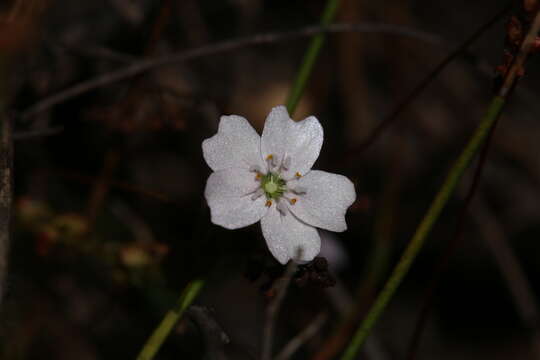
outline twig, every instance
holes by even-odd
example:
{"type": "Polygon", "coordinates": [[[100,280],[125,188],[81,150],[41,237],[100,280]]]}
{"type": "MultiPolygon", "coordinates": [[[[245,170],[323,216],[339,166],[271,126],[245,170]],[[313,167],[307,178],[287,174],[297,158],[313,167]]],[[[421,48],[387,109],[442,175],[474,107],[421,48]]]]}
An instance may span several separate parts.
{"type": "MultiPolygon", "coordinates": [[[[397,289],[400,285],[422,247],[427,236],[436,222],[458,183],[462,175],[481,146],[502,112],[503,108],[507,101],[507,97],[511,92],[507,90],[514,87],[521,71],[509,71],[503,86],[499,92],[492,100],[486,114],[455,163],[415,232],[397,265],[364,320],[358,328],[341,359],[346,360],[351,360],[355,357],[397,289]]],[[[540,16],[537,11],[533,24],[523,42],[520,51],[512,68],[517,67],[521,70],[533,44],[537,33],[540,29],[540,16]]]]}
{"type": "MultiPolygon", "coordinates": [[[[269,304],[267,308],[265,319],[265,324],[263,330],[263,334],[261,352],[261,360],[272,360],[272,350],[275,326],[279,310],[281,306],[289,285],[296,270],[297,266],[295,261],[291,260],[287,267],[284,275],[281,279],[277,281],[274,288],[275,292],[275,296],[269,304]]],[[[296,258],[301,258],[300,250],[296,258]]]]}
{"type": "Polygon", "coordinates": [[[376,33],[412,37],[426,42],[435,43],[440,42],[439,38],[425,32],[418,31],[407,27],[389,24],[371,23],[363,23],[359,24],[336,24],[325,26],[311,26],[291,31],[262,34],[229,40],[163,56],[136,62],[129,66],[103,74],[77,84],[43,99],[20,113],[21,120],[27,120],[57,105],[87,92],[124,80],[153,69],[171,65],[205,56],[228,52],[249,46],[275,43],[325,33],[353,32],[366,33],[376,33]]]}
{"type": "Polygon", "coordinates": [[[288,342],[279,354],[275,358],[275,360],[287,360],[291,358],[297,350],[314,336],[318,333],[327,320],[328,316],[326,313],[320,313],[308,324],[306,328],[288,342]]]}
{"type": "Polygon", "coordinates": [[[204,360],[226,360],[226,354],[225,356],[224,346],[230,342],[229,338],[214,318],[210,309],[199,306],[192,306],[188,309],[187,314],[196,324],[200,330],[203,336],[205,345],[205,351],[204,360]]]}

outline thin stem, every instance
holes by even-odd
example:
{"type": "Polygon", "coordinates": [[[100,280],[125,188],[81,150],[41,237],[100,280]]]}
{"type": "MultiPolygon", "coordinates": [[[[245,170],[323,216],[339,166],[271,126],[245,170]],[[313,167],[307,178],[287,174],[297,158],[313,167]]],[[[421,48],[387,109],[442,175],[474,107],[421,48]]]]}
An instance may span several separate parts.
{"type": "Polygon", "coordinates": [[[190,282],[183,291],[176,305],[173,309],[169,310],[159,325],[154,331],[145,344],[138,356],[136,360],[148,360],[153,359],[163,343],[176,324],[181,318],[185,311],[191,304],[197,296],[204,285],[204,280],[197,279],[190,282]]]}
{"type": "Polygon", "coordinates": [[[399,119],[399,115],[416,99],[421,95],[424,91],[443,70],[453,61],[462,54],[488,30],[495,24],[512,8],[512,4],[510,3],[488,21],[480,26],[470,37],[460,44],[441,61],[426,77],[422,79],[406,97],[394,107],[392,111],[375,127],[366,139],[352,150],[350,154],[356,154],[365,150],[377,140],[389,126],[399,119]]]}
{"type": "Polygon", "coordinates": [[[523,72],[525,62],[531,50],[540,29],[540,13],[537,11],[534,21],[522,44],[519,52],[503,83],[501,88],[493,98],[486,114],[473,135],[450,171],[430,207],[421,222],[390,277],[365,318],[358,328],[341,359],[342,360],[350,360],[354,358],[367,338],[373,327],[392,297],[414,261],[426,238],[454,190],[459,180],[496,122],[501,113],[509,95],[523,72]]]}
{"type": "Polygon", "coordinates": [[[490,129],[481,150],[471,184],[463,202],[458,219],[455,233],[448,243],[443,253],[436,262],[424,299],[418,319],[415,326],[406,359],[413,360],[416,358],[425,326],[429,317],[433,303],[435,291],[444,273],[448,268],[452,257],[465,238],[464,232],[468,217],[467,217],[470,206],[479,186],[481,177],[483,172],[492,140],[498,122],[497,119],[490,129]]]}
{"type": "Polygon", "coordinates": [[[353,360],[377,321],[411,266],[423,245],[426,238],[454,190],[459,180],[467,168],[497,119],[500,115],[506,99],[497,95],[492,101],[485,116],[448,174],[443,184],[417,229],[413,237],[380,294],[364,320],[356,332],[340,360],[353,360]]]}
{"type": "MultiPolygon", "coordinates": [[[[314,36],[304,57],[290,93],[287,101],[286,106],[291,116],[292,116],[305,89],[306,85],[325,40],[325,33],[321,33],[315,36],[314,36]]],[[[323,13],[321,20],[321,26],[324,27],[330,25],[334,18],[339,4],[339,0],[328,0],[327,4],[323,13]]]]}

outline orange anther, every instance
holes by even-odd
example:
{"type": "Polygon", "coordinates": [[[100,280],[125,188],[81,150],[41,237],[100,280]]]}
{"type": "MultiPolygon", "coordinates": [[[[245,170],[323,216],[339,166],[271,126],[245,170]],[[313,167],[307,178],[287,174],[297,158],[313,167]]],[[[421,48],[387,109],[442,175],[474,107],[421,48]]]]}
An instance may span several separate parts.
{"type": "Polygon", "coordinates": [[[267,201],[265,205],[265,206],[270,207],[272,205],[272,201],[271,200],[267,200],[267,201]]]}
{"type": "Polygon", "coordinates": [[[291,200],[290,198],[290,202],[293,206],[297,201],[297,199],[296,198],[292,198],[291,200]]]}
{"type": "Polygon", "coordinates": [[[296,171],[295,176],[298,178],[302,177],[302,176],[298,171],[297,173],[296,171]]]}
{"type": "Polygon", "coordinates": [[[266,159],[266,160],[270,160],[273,159],[273,155],[271,154],[267,156],[266,159]]]}
{"type": "Polygon", "coordinates": [[[257,173],[255,178],[257,179],[255,180],[260,180],[262,176],[260,173],[257,173]]]}

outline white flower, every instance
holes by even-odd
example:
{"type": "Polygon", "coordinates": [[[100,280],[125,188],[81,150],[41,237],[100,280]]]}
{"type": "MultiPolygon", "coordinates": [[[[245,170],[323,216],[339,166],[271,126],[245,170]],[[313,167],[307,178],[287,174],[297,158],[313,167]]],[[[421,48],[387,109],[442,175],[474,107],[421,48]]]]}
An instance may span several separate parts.
{"type": "Polygon", "coordinates": [[[245,118],[234,115],[221,117],[217,134],[202,142],[203,156],[213,172],[208,179],[205,191],[205,195],[211,211],[211,222],[229,229],[237,229],[261,221],[262,232],[271,253],[282,265],[300,253],[300,261],[311,261],[320,251],[320,237],[317,228],[340,232],[346,231],[345,213],[356,197],[354,186],[345,176],[310,169],[319,155],[323,140],[323,130],[318,120],[312,116],[298,122],[292,121],[284,105],[272,109],[266,120],[262,135],[258,135],[245,118]]]}

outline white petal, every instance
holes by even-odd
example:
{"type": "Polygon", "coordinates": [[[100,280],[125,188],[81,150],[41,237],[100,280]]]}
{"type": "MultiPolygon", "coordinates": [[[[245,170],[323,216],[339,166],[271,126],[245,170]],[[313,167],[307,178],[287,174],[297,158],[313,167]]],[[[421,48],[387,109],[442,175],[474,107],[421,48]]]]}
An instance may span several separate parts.
{"type": "Polygon", "coordinates": [[[266,214],[261,220],[262,231],[269,249],[272,254],[279,262],[283,264],[287,263],[289,259],[295,259],[298,254],[298,249],[301,248],[301,257],[297,260],[304,261],[311,261],[320,251],[321,242],[317,229],[300,221],[290,212],[284,217],[277,209],[274,203],[266,214]]]}
{"type": "Polygon", "coordinates": [[[265,205],[266,200],[265,197],[260,197],[254,200],[252,198],[253,193],[260,186],[259,182],[255,180],[255,174],[246,170],[233,168],[218,171],[211,174],[208,179],[205,190],[205,196],[211,211],[211,219],[213,223],[224,227],[228,229],[235,229],[247,226],[259,221],[268,209],[265,205]]]}
{"type": "Polygon", "coordinates": [[[312,116],[298,122],[292,120],[284,106],[279,106],[272,109],[266,120],[261,140],[261,154],[263,159],[272,154],[277,158],[279,163],[283,162],[284,157],[290,157],[290,162],[287,167],[289,169],[282,172],[284,178],[288,179],[293,178],[296,172],[298,172],[303,175],[309,171],[318,157],[323,143],[323,130],[318,120],[312,116]]]}
{"type": "Polygon", "coordinates": [[[300,219],[306,223],[316,227],[338,232],[345,231],[347,227],[345,220],[345,215],[348,208],[356,200],[356,195],[353,183],[347,178],[341,175],[329,173],[323,171],[313,170],[306,175],[299,179],[289,182],[291,186],[300,186],[307,190],[305,194],[297,196],[297,202],[289,207],[292,212],[300,219]]]}
{"type": "Polygon", "coordinates": [[[202,145],[203,155],[207,163],[212,170],[216,171],[234,167],[239,168],[247,169],[251,166],[259,166],[263,168],[265,166],[260,157],[260,137],[257,133],[245,118],[234,115],[221,117],[217,134],[203,141],[202,145]]]}

